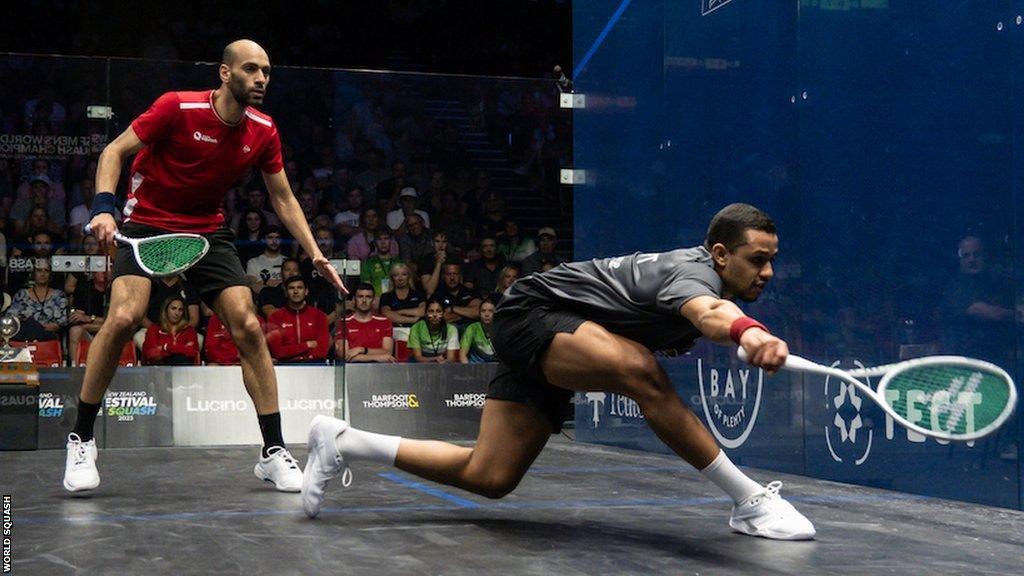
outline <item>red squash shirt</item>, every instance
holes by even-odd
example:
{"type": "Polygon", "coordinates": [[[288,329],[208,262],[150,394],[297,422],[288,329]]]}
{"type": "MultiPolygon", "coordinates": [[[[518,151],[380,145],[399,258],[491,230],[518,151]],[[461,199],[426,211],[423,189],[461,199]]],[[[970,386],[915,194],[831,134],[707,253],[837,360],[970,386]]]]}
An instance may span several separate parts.
{"type": "MultiPolygon", "coordinates": [[[[208,323],[203,347],[206,361],[220,365],[236,365],[240,363],[239,353],[231,335],[218,316],[212,315],[208,323]]],[[[266,325],[261,317],[256,316],[262,328],[266,325]]]]}
{"type": "Polygon", "coordinates": [[[249,106],[237,124],[228,124],[215,112],[211,90],[200,92],[168,92],[159,97],[146,112],[135,119],[130,126],[146,145],[137,155],[132,165],[128,197],[124,212],[124,220],[175,232],[211,233],[223,224],[222,205],[229,187],[256,164],[264,173],[275,174],[283,169],[279,134],[271,117],[249,106]]]}
{"type": "Polygon", "coordinates": [[[143,358],[146,364],[157,364],[164,359],[173,354],[180,354],[197,361],[199,356],[199,349],[197,333],[194,327],[189,325],[175,334],[163,330],[159,324],[151,324],[146,333],[143,346],[143,358]]]}
{"type": "Polygon", "coordinates": [[[298,312],[286,305],[270,315],[267,321],[267,339],[268,347],[274,359],[287,362],[300,362],[326,359],[330,341],[327,316],[319,309],[305,304],[298,312]],[[316,347],[308,348],[307,341],[316,341],[316,347]]]}
{"type": "Polygon", "coordinates": [[[383,348],[383,339],[393,337],[393,330],[391,321],[385,317],[372,315],[370,320],[366,322],[361,322],[355,319],[354,315],[350,314],[341,322],[336,322],[336,338],[344,338],[348,345],[348,349],[362,347],[370,349],[383,348]]]}

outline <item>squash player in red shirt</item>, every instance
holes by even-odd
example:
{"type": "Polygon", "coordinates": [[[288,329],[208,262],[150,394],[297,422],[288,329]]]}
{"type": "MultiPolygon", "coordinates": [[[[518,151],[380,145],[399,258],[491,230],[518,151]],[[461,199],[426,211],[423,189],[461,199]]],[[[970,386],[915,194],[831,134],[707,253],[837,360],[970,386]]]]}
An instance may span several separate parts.
{"type": "MultiPolygon", "coordinates": [[[[267,52],[252,40],[238,40],[225,47],[219,68],[220,86],[213,91],[164,93],[103,151],[99,158],[90,225],[103,246],[112,246],[116,225],[114,195],[124,161],[134,154],[121,233],[132,238],[171,232],[201,233],[210,240],[210,251],[184,275],[229,329],[239,350],[244,384],[255,405],[264,443],[254,474],[282,491],[299,492],[302,474],[299,465],[286,450],[281,430],[276,377],[245,274],[220,210],[229,186],[254,166],[260,167],[273,207],[284,225],[299,242],[319,272],[342,293],[346,292],[340,278],[318,247],[284,173],[278,130],[271,117],[253,107],[262,104],[272,70],[267,52]]],[[[136,264],[130,250],[119,250],[115,259],[108,317],[90,347],[75,427],[68,440],[64,487],[73,492],[94,489],[99,485],[93,427],[104,394],[116,367],[117,357],[145,313],[150,291],[150,280],[136,264]]]]}

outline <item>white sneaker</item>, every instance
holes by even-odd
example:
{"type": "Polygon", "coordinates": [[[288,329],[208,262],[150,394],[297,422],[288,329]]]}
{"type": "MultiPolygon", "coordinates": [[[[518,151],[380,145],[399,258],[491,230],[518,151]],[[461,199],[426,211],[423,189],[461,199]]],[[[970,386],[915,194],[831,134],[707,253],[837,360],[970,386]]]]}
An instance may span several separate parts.
{"type": "Polygon", "coordinates": [[[348,428],[348,423],[338,419],[318,415],[312,420],[308,443],[309,454],[306,467],[302,479],[302,497],[304,512],[311,518],[316,517],[320,510],[324,497],[324,490],[328,482],[340,473],[342,474],[342,485],[346,487],[352,483],[352,472],[345,463],[343,455],[337,449],[336,438],[348,428]]]}
{"type": "Polygon", "coordinates": [[[782,540],[806,540],[813,539],[816,533],[814,525],[778,493],[782,485],[781,481],[773,481],[767,485],[762,492],[752,495],[742,502],[734,506],[729,524],[735,531],[750,535],[782,540]]]}
{"type": "Polygon", "coordinates": [[[100,482],[99,475],[95,464],[98,454],[94,438],[87,442],[82,442],[78,434],[72,433],[68,435],[65,473],[63,481],[64,488],[71,492],[85,491],[97,488],[100,482]]]}
{"type": "Polygon", "coordinates": [[[259,460],[254,469],[255,476],[261,480],[273,483],[278,491],[287,492],[299,492],[302,484],[303,472],[298,463],[284,447],[275,446],[268,449],[268,456],[259,460]]]}

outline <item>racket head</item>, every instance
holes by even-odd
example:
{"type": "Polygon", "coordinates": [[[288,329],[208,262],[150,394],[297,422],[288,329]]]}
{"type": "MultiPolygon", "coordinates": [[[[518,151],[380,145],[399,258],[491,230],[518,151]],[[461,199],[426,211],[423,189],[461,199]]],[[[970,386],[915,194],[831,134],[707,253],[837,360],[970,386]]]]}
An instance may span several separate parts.
{"type": "Polygon", "coordinates": [[[157,277],[176,275],[190,268],[205,256],[209,249],[209,241],[201,235],[186,233],[173,233],[135,239],[126,239],[132,246],[135,258],[140,267],[148,274],[157,277]]]}
{"type": "Polygon", "coordinates": [[[1013,380],[1005,370],[988,362],[960,356],[932,356],[898,363],[885,373],[876,390],[877,397],[887,410],[902,426],[928,436],[950,440],[965,441],[981,438],[997,430],[1011,415],[1016,405],[1017,393],[1013,380]]]}

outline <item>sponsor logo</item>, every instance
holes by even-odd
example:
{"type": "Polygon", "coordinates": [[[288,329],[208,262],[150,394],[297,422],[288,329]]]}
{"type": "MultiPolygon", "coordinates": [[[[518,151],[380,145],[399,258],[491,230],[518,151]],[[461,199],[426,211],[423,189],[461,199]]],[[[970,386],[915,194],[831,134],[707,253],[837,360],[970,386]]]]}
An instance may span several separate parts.
{"type": "Polygon", "coordinates": [[[64,397],[57,396],[50,392],[39,392],[39,418],[58,418],[62,416],[65,410],[64,397]]]}
{"type": "Polygon", "coordinates": [[[644,416],[640,407],[632,398],[615,393],[591,392],[585,394],[585,401],[592,406],[592,424],[596,429],[601,421],[602,415],[607,408],[607,417],[621,419],[636,419],[643,420],[644,416]]]}
{"type": "Polygon", "coordinates": [[[202,142],[217,144],[218,140],[210,136],[203,134],[199,131],[194,131],[193,136],[194,140],[202,142]]]}
{"type": "Polygon", "coordinates": [[[6,395],[0,396],[0,406],[14,407],[19,406],[30,406],[36,404],[37,400],[36,395],[22,394],[13,394],[11,395],[6,395]]]}
{"type": "Polygon", "coordinates": [[[702,0],[701,7],[701,12],[703,16],[705,16],[718,9],[728,4],[734,0],[702,0]]]}
{"type": "MultiPolygon", "coordinates": [[[[250,410],[250,403],[244,399],[217,399],[211,400],[197,399],[187,395],[185,402],[186,412],[215,413],[238,413],[250,410]]],[[[331,412],[343,408],[343,400],[330,398],[286,398],[279,401],[279,408],[282,412],[289,411],[302,411],[331,412]]]]}
{"type": "Polygon", "coordinates": [[[251,147],[247,145],[244,145],[242,149],[243,151],[243,153],[247,154],[251,152],[251,147]]]}
{"type": "Polygon", "coordinates": [[[445,406],[451,408],[464,408],[468,407],[477,408],[483,408],[487,394],[475,393],[466,393],[464,394],[453,394],[453,396],[445,399],[445,406]]]}
{"type": "MultiPolygon", "coordinates": [[[[870,420],[867,425],[860,411],[865,401],[858,394],[856,387],[845,382],[827,376],[824,385],[824,392],[826,407],[826,413],[830,416],[824,426],[826,444],[833,460],[837,462],[853,462],[856,467],[866,462],[871,452],[874,438],[873,430],[870,426],[870,420]]],[[[855,367],[864,368],[863,364],[854,360],[855,367]]],[[[831,367],[838,367],[841,362],[835,361],[831,367]]],[[[866,383],[870,386],[870,380],[865,378],[866,383]]]]}
{"type": "Polygon", "coordinates": [[[702,407],[709,427],[715,437],[724,447],[732,449],[742,446],[748,437],[756,421],[761,402],[764,373],[760,368],[722,368],[707,366],[703,359],[698,359],[697,364],[699,387],[702,407]]]}
{"type": "Polygon", "coordinates": [[[116,417],[118,421],[133,421],[136,416],[156,416],[158,405],[156,399],[144,391],[117,391],[108,393],[104,400],[104,408],[107,416],[116,417]]]}
{"type": "Polygon", "coordinates": [[[601,414],[606,398],[606,394],[602,392],[590,392],[585,394],[586,402],[592,405],[592,422],[595,429],[600,423],[601,414]]]}
{"type": "Polygon", "coordinates": [[[376,394],[372,395],[370,400],[363,400],[362,403],[364,408],[401,410],[416,409],[420,407],[419,401],[415,393],[408,394],[376,394]]]}

